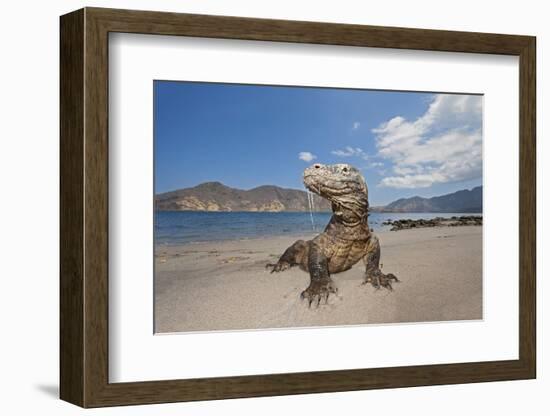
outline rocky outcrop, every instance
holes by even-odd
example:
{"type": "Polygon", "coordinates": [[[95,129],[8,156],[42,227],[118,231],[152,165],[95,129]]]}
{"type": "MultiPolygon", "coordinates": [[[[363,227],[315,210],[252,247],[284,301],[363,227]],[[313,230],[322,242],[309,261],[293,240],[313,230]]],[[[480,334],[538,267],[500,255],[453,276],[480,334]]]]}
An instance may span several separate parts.
{"type": "Polygon", "coordinates": [[[396,231],[400,230],[416,228],[439,227],[448,226],[452,227],[474,225],[472,226],[482,225],[482,216],[454,216],[449,218],[438,217],[431,219],[417,219],[419,220],[405,219],[397,220],[393,221],[389,220],[382,223],[382,224],[392,226],[391,231],[396,231]]]}

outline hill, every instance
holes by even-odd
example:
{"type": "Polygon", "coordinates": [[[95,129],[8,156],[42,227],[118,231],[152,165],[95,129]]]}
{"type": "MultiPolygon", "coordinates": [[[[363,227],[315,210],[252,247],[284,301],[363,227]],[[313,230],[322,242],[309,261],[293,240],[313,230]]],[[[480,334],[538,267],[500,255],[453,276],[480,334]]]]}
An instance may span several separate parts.
{"type": "MultiPolygon", "coordinates": [[[[196,186],[156,195],[155,200],[155,206],[156,210],[175,211],[214,211],[291,212],[304,212],[309,211],[308,197],[305,191],[283,188],[271,185],[266,185],[247,190],[243,190],[229,187],[219,182],[207,182],[196,186]]],[[[371,212],[437,212],[478,213],[482,212],[482,186],[467,190],[463,190],[448,194],[431,198],[415,197],[399,199],[385,206],[377,207],[371,207],[371,212]]],[[[321,212],[330,212],[331,208],[329,202],[313,194],[314,211],[321,212]]]]}
{"type": "Polygon", "coordinates": [[[443,213],[447,212],[466,213],[481,213],[483,208],[482,203],[482,187],[480,186],[469,190],[463,190],[440,196],[429,198],[425,198],[417,196],[409,198],[405,198],[399,199],[383,207],[373,207],[370,211],[377,212],[439,212],[443,213]]]}
{"type": "MultiPolygon", "coordinates": [[[[270,185],[266,185],[247,190],[243,190],[229,187],[219,182],[206,182],[194,187],[182,189],[156,195],[155,200],[155,206],[156,210],[207,211],[249,211],[270,212],[293,211],[309,211],[308,198],[306,191],[288,189],[270,185]]],[[[331,211],[330,204],[325,200],[313,194],[313,198],[315,211],[331,211]]]]}

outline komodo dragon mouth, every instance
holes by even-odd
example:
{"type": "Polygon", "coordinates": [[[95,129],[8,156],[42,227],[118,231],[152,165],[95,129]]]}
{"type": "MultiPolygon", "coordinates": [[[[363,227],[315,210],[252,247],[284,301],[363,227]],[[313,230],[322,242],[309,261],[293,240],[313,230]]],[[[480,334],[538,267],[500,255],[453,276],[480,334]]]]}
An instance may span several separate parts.
{"type": "Polygon", "coordinates": [[[348,164],[338,164],[330,165],[314,164],[305,170],[303,180],[307,189],[332,202],[335,208],[345,207],[355,212],[360,218],[368,208],[368,189],[365,180],[358,169],[348,164]]]}

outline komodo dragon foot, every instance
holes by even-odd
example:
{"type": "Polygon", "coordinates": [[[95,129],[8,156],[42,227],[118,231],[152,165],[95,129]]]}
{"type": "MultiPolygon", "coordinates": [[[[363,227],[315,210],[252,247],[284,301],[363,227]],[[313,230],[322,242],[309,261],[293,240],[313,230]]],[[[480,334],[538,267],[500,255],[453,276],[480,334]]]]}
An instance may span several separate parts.
{"type": "Polygon", "coordinates": [[[332,279],[330,278],[316,279],[311,281],[309,286],[302,292],[300,298],[308,300],[308,306],[314,305],[318,307],[323,299],[325,304],[328,304],[328,298],[331,293],[337,294],[338,290],[332,279]]]}
{"type": "Polygon", "coordinates": [[[285,271],[286,270],[292,267],[292,266],[289,262],[279,260],[277,263],[270,263],[266,264],[265,268],[267,269],[271,268],[271,269],[270,273],[279,272],[285,271]]]}
{"type": "Polygon", "coordinates": [[[367,271],[364,282],[361,284],[367,284],[369,283],[377,289],[380,289],[381,286],[389,290],[393,290],[392,281],[399,282],[401,281],[392,273],[386,274],[382,273],[379,269],[372,271],[367,271]]]}

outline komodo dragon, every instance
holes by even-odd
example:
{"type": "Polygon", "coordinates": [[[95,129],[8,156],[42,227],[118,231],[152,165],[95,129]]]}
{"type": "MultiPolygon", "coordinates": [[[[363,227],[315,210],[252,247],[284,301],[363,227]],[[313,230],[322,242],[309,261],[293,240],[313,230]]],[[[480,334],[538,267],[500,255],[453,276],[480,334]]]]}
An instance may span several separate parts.
{"type": "Polygon", "coordinates": [[[337,288],[329,275],[348,270],[362,258],[366,267],[365,279],[363,283],[369,283],[378,288],[382,287],[392,290],[392,281],[399,282],[395,275],[382,273],[379,266],[380,258],[380,247],[378,238],[371,233],[368,223],[368,189],[365,181],[358,169],[348,164],[322,165],[315,164],[305,170],[303,180],[306,188],[331,202],[333,214],[324,231],[311,240],[298,240],[287,249],[276,264],[267,264],[266,267],[272,268],[271,273],[280,272],[297,265],[303,270],[309,272],[311,280],[309,285],[301,294],[301,299],[306,299],[309,303],[318,305],[323,299],[327,304],[330,293],[337,294],[337,288]]]}

